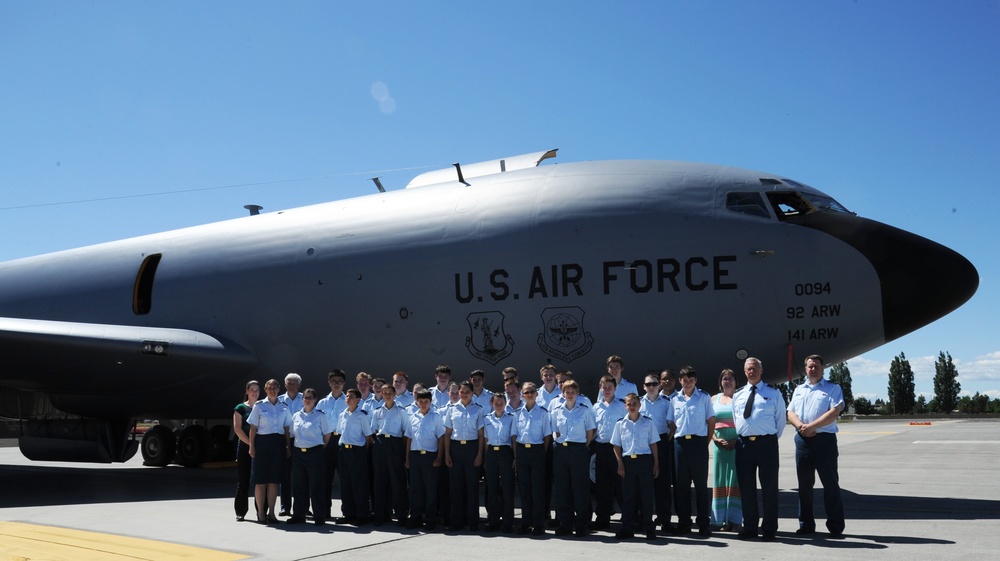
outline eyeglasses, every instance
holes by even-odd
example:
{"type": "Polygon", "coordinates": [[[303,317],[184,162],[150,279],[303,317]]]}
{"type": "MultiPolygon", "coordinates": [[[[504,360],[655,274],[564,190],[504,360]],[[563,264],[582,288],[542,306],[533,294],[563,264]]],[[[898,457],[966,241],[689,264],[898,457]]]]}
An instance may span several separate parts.
{"type": "Polygon", "coordinates": [[[537,393],[537,391],[535,390],[526,390],[522,391],[523,396],[524,395],[533,395],[537,393]]]}
{"type": "Polygon", "coordinates": [[[314,400],[317,398],[314,396],[303,396],[303,399],[306,400],[314,400]]]}
{"type": "Polygon", "coordinates": [[[654,387],[659,385],[659,383],[655,382],[647,382],[643,385],[646,387],[654,387]]]}

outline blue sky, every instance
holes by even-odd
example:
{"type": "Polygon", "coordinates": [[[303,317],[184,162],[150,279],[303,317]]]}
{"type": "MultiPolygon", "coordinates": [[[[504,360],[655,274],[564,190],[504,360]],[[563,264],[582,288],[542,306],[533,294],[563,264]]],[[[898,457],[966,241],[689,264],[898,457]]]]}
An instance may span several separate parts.
{"type": "Polygon", "coordinates": [[[1000,344],[995,323],[1000,297],[996,281],[1000,260],[995,213],[1000,197],[1000,1],[812,1],[678,1],[674,2],[52,2],[0,1],[0,261],[244,215],[243,204],[256,203],[270,211],[370,193],[374,174],[391,190],[429,169],[560,147],[559,161],[634,158],[689,160],[724,164],[782,174],[822,189],[858,214],[923,235],[965,254],[980,271],[981,287],[970,303],[933,324],[850,361],[856,395],[885,397],[888,367],[894,355],[905,352],[915,370],[918,393],[933,394],[933,362],[940,350],[952,353],[964,390],[1000,396],[1000,344]]]}

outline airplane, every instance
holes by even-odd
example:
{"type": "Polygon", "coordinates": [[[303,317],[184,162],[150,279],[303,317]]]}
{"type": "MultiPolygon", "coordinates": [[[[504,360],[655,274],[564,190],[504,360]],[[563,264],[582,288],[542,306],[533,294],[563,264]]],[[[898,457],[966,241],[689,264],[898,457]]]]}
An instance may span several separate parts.
{"type": "Polygon", "coordinates": [[[385,377],[406,370],[412,380],[432,380],[435,366],[448,363],[458,379],[476,368],[487,372],[487,387],[505,366],[516,366],[527,381],[548,361],[573,372],[586,393],[595,393],[609,354],[624,357],[626,379],[640,380],[648,369],[696,367],[702,387],[713,391],[721,368],[740,370],[748,355],[762,359],[766,381],[777,383],[802,376],[803,357],[816,352],[832,363],[852,358],[913,331],[951,312],[973,296],[980,280],[975,267],[958,253],[917,235],[853,214],[828,194],[780,175],[716,165],[667,161],[599,161],[543,165],[557,150],[539,152],[423,173],[403,188],[365,196],[277,212],[258,212],[235,219],[0,263],[0,404],[0,415],[20,420],[19,447],[30,460],[128,461],[139,446],[131,430],[138,419],[221,419],[221,432],[193,422],[178,435],[148,430],[141,447],[148,464],[164,465],[176,451],[186,465],[198,465],[218,443],[248,380],[279,379],[294,371],[324,395],[326,374],[333,368],[385,377]]]}

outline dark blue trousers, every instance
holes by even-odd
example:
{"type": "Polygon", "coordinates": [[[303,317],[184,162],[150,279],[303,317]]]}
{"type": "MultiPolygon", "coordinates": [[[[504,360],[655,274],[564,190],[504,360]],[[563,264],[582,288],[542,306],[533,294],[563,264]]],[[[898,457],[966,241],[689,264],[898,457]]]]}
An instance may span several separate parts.
{"type": "Polygon", "coordinates": [[[340,488],[342,507],[344,517],[357,520],[363,522],[367,520],[369,514],[368,457],[367,446],[341,445],[338,455],[338,469],[340,473],[340,488]]]}
{"type": "Polygon", "coordinates": [[[372,453],[373,474],[375,483],[373,494],[373,517],[378,523],[390,520],[394,513],[397,520],[406,520],[408,496],[406,484],[405,461],[405,445],[403,437],[396,437],[380,435],[374,438],[372,453]]]}
{"type": "Polygon", "coordinates": [[[614,511],[614,501],[617,497],[620,505],[622,501],[622,481],[617,472],[617,459],[614,453],[614,446],[609,443],[592,442],[595,455],[595,491],[596,499],[595,516],[598,523],[608,523],[614,511]]]}
{"type": "Polygon", "coordinates": [[[320,445],[303,451],[299,448],[292,448],[292,461],[291,482],[293,499],[292,504],[292,516],[303,520],[311,502],[315,520],[320,521],[325,519],[328,500],[324,496],[324,490],[325,454],[324,447],[320,445]]]}
{"type": "Polygon", "coordinates": [[[568,530],[587,531],[591,516],[589,464],[589,449],[585,443],[567,443],[568,445],[554,443],[554,472],[555,482],[554,499],[558,523],[561,529],[568,530]]]}
{"type": "MultiPolygon", "coordinates": [[[[648,491],[654,484],[652,455],[646,454],[633,457],[628,455],[623,456],[625,474],[622,480],[623,499],[622,506],[622,529],[628,532],[636,532],[636,514],[641,504],[641,516],[642,530],[647,533],[654,532],[655,528],[652,515],[655,502],[654,494],[648,491]]],[[[658,479],[666,475],[662,472],[667,470],[662,469],[658,479]]]]}
{"type": "Polygon", "coordinates": [[[545,448],[543,444],[536,444],[529,447],[523,444],[517,443],[517,474],[521,504],[522,525],[530,526],[534,528],[545,528],[545,522],[548,511],[546,497],[547,477],[548,473],[545,448]]]}
{"type": "Polygon", "coordinates": [[[655,496],[655,511],[657,519],[661,524],[669,524],[673,508],[673,494],[672,490],[673,482],[672,475],[676,468],[673,464],[673,441],[669,439],[669,433],[660,434],[660,441],[655,444],[658,448],[658,457],[660,469],[659,476],[653,480],[653,489],[655,496]]]}
{"type": "Polygon", "coordinates": [[[757,532],[760,523],[760,530],[767,534],[777,533],[778,523],[778,472],[779,468],[778,449],[778,440],[775,434],[752,437],[739,437],[736,447],[736,470],[742,501],[744,531],[757,532]],[[761,523],[758,502],[757,481],[758,477],[760,482],[761,498],[763,505],[763,519],[761,523]]]}
{"type": "Polygon", "coordinates": [[[708,529],[710,522],[710,501],[707,484],[709,455],[706,436],[699,436],[691,435],[690,439],[684,436],[674,439],[674,459],[676,466],[676,476],[675,491],[677,502],[678,527],[683,529],[692,527],[691,513],[691,488],[693,483],[697,515],[696,522],[699,529],[708,529]]]}
{"type": "Polygon", "coordinates": [[[795,454],[799,504],[799,526],[814,529],[816,525],[813,511],[815,478],[817,473],[823,486],[824,505],[827,517],[826,525],[829,531],[836,534],[843,533],[845,526],[845,517],[839,484],[838,465],[839,454],[836,433],[819,433],[812,437],[804,438],[797,433],[795,437],[795,454]]]}
{"type": "Polygon", "coordinates": [[[502,523],[504,527],[513,527],[514,521],[514,484],[513,451],[510,446],[493,446],[487,445],[484,458],[486,490],[486,505],[489,524],[494,525],[502,523]]]}
{"type": "Polygon", "coordinates": [[[432,466],[439,452],[411,451],[409,457],[409,496],[410,518],[418,521],[422,519],[428,524],[436,524],[438,520],[438,491],[439,473],[443,468],[432,466]]]}
{"type": "Polygon", "coordinates": [[[451,526],[462,526],[474,524],[478,524],[479,516],[479,496],[478,492],[479,468],[474,465],[475,458],[478,453],[478,440],[469,440],[464,444],[457,440],[451,440],[450,445],[450,452],[452,463],[450,470],[451,526]]]}

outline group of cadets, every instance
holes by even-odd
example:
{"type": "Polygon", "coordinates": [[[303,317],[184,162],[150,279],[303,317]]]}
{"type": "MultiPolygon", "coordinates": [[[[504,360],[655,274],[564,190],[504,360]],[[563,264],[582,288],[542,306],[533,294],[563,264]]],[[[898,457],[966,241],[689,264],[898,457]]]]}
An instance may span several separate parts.
{"type": "MultiPolygon", "coordinates": [[[[618,539],[630,539],[638,533],[655,540],[657,526],[670,533],[685,534],[696,524],[700,535],[709,536],[708,446],[714,427],[714,409],[709,395],[697,388],[697,373],[688,366],[679,372],[680,391],[673,391],[673,372],[649,372],[640,388],[622,377],[623,358],[611,355],[594,403],[582,394],[570,371],[559,372],[549,363],[540,369],[541,384],[519,382],[515,368],[503,369],[504,391],[494,394],[483,387],[485,372],[476,369],[465,382],[455,383],[447,366],[436,368],[435,385],[428,390],[417,383],[411,393],[407,373],[397,371],[388,382],[359,372],[355,388],[345,390],[346,376],[340,369],[328,374],[329,394],[317,401],[315,390],[298,391],[302,378],[290,373],[285,380],[287,392],[277,398],[285,410],[287,463],[281,491],[281,514],[291,523],[303,523],[310,508],[315,523],[395,525],[435,531],[441,523],[448,531],[480,531],[478,481],[484,476],[486,488],[487,531],[541,535],[554,526],[556,535],[583,535],[610,528],[615,499],[623,507],[618,539]],[[333,480],[339,474],[342,517],[331,518],[333,480]],[[595,513],[591,513],[590,453],[595,453],[595,513]],[[521,519],[514,521],[515,488],[519,491],[521,519]],[[691,486],[695,493],[696,517],[692,523],[691,486]],[[671,509],[676,503],[677,526],[670,525],[671,509]]],[[[773,536],[776,504],[767,495],[776,491],[776,457],[773,478],[754,455],[739,465],[741,483],[747,480],[744,505],[756,491],[753,470],[759,469],[765,499],[764,532],[773,536]]],[[[268,514],[261,522],[273,523],[277,520],[268,514]]],[[[831,476],[822,470],[824,487],[831,476]]],[[[781,432],[776,421],[772,434],[781,432]]]]}

